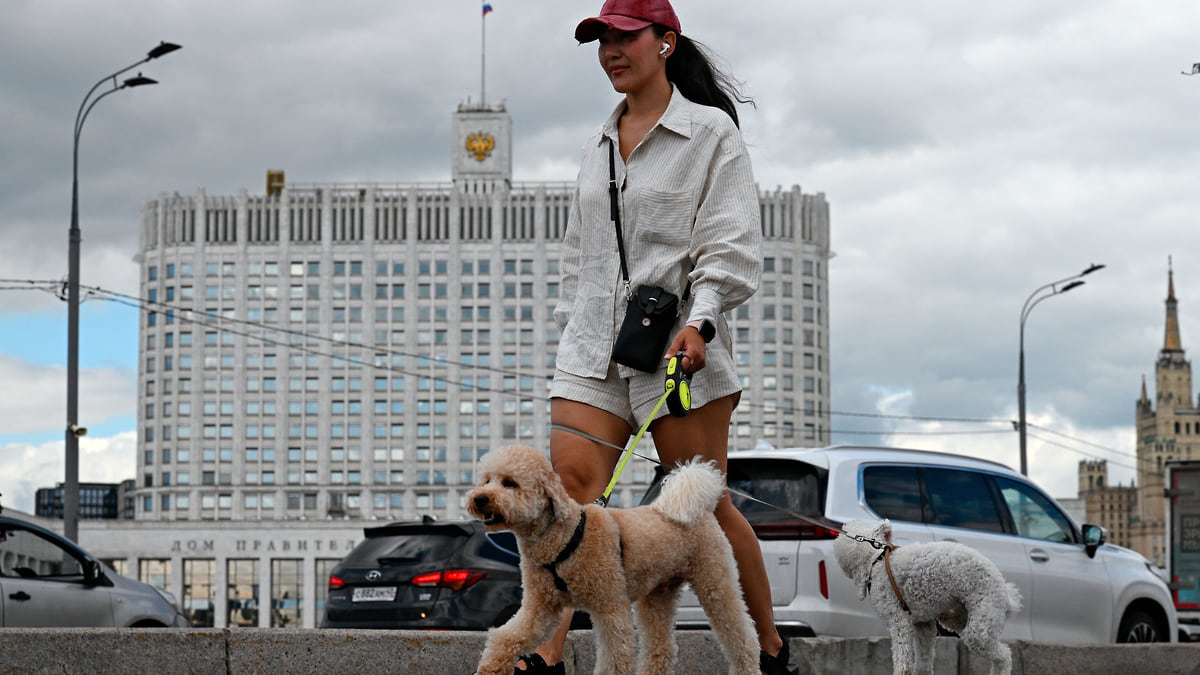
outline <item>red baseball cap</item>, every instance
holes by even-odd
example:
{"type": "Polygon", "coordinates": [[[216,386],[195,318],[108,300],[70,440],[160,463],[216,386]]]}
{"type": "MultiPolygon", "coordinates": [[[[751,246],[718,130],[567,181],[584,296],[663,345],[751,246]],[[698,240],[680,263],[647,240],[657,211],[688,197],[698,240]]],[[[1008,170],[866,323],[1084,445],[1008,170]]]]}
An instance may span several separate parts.
{"type": "Polygon", "coordinates": [[[602,8],[599,16],[583,20],[575,29],[575,38],[580,44],[596,40],[605,30],[614,29],[625,31],[637,31],[653,24],[659,24],[677,33],[681,33],[679,20],[668,0],[606,0],[602,8]]]}

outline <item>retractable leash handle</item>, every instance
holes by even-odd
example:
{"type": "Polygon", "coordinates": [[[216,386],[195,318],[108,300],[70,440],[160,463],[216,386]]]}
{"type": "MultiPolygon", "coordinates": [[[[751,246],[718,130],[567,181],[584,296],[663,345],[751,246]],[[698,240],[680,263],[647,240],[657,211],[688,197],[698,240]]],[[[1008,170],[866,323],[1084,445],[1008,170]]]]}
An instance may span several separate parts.
{"type": "Polygon", "coordinates": [[[690,388],[691,375],[683,371],[682,362],[685,352],[681,350],[668,361],[665,385],[668,409],[671,415],[678,417],[686,416],[690,410],[691,405],[690,388]]]}

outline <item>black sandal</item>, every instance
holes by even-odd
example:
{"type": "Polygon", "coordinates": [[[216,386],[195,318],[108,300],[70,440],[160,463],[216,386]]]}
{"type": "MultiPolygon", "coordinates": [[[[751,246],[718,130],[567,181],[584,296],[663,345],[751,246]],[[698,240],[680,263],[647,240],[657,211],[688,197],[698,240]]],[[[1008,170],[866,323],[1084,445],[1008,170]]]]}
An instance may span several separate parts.
{"type": "Polygon", "coordinates": [[[764,651],[760,651],[760,657],[759,661],[760,669],[766,675],[798,675],[799,671],[798,666],[791,664],[790,659],[788,641],[785,639],[780,650],[777,655],[773,656],[764,651]]]}
{"type": "Polygon", "coordinates": [[[543,657],[535,652],[529,655],[521,655],[518,660],[526,663],[526,670],[514,669],[514,675],[566,675],[565,662],[560,662],[552,666],[546,663],[543,657]]]}

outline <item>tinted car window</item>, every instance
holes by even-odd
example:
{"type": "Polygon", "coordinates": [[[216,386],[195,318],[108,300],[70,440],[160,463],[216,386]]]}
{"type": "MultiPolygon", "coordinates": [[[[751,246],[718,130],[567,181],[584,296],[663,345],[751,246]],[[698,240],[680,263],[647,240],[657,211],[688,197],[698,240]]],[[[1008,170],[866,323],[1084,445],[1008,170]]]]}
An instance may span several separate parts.
{"type": "Polygon", "coordinates": [[[1056,542],[1068,543],[1074,541],[1074,529],[1067,518],[1040,493],[1028,485],[1008,479],[997,477],[997,484],[1010,512],[1018,534],[1022,536],[1056,542]]]}
{"type": "Polygon", "coordinates": [[[931,517],[926,521],[933,524],[987,531],[1004,532],[1003,522],[985,476],[977,472],[949,469],[927,468],[922,470],[922,476],[930,504],[931,517]]]}
{"type": "Polygon", "coordinates": [[[83,581],[83,569],[78,559],[52,541],[45,539],[31,531],[20,529],[11,529],[0,534],[0,574],[7,576],[47,579],[65,581],[83,581]]]}
{"type": "Polygon", "coordinates": [[[900,521],[923,522],[922,505],[917,467],[903,466],[868,466],[863,469],[863,481],[864,495],[867,505],[882,518],[900,521]]]}
{"type": "Polygon", "coordinates": [[[353,560],[346,558],[354,564],[378,565],[417,562],[428,559],[440,559],[448,557],[462,544],[462,536],[445,536],[450,533],[445,531],[434,534],[415,533],[400,537],[392,536],[369,536],[353,553],[353,560]]]}
{"type": "Polygon", "coordinates": [[[501,531],[499,532],[488,532],[479,538],[479,543],[476,553],[480,557],[505,563],[519,564],[519,551],[515,536],[511,531],[501,531]]]}
{"type": "Polygon", "coordinates": [[[787,514],[766,504],[779,505],[803,515],[822,516],[823,512],[826,479],[823,470],[805,463],[785,460],[745,459],[730,463],[727,476],[727,484],[731,489],[746,493],[766,503],[761,504],[731,491],[732,503],[752,525],[790,519],[787,514]]]}

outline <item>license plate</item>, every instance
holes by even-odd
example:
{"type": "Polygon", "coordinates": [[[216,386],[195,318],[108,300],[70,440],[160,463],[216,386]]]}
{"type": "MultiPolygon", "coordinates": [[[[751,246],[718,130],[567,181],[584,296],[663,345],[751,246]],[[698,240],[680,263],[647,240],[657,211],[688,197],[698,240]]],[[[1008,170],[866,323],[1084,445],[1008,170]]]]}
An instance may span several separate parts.
{"type": "Polygon", "coordinates": [[[392,586],[390,587],[358,587],[353,590],[352,599],[353,602],[374,602],[379,601],[390,602],[395,600],[397,592],[397,587],[392,586]]]}

